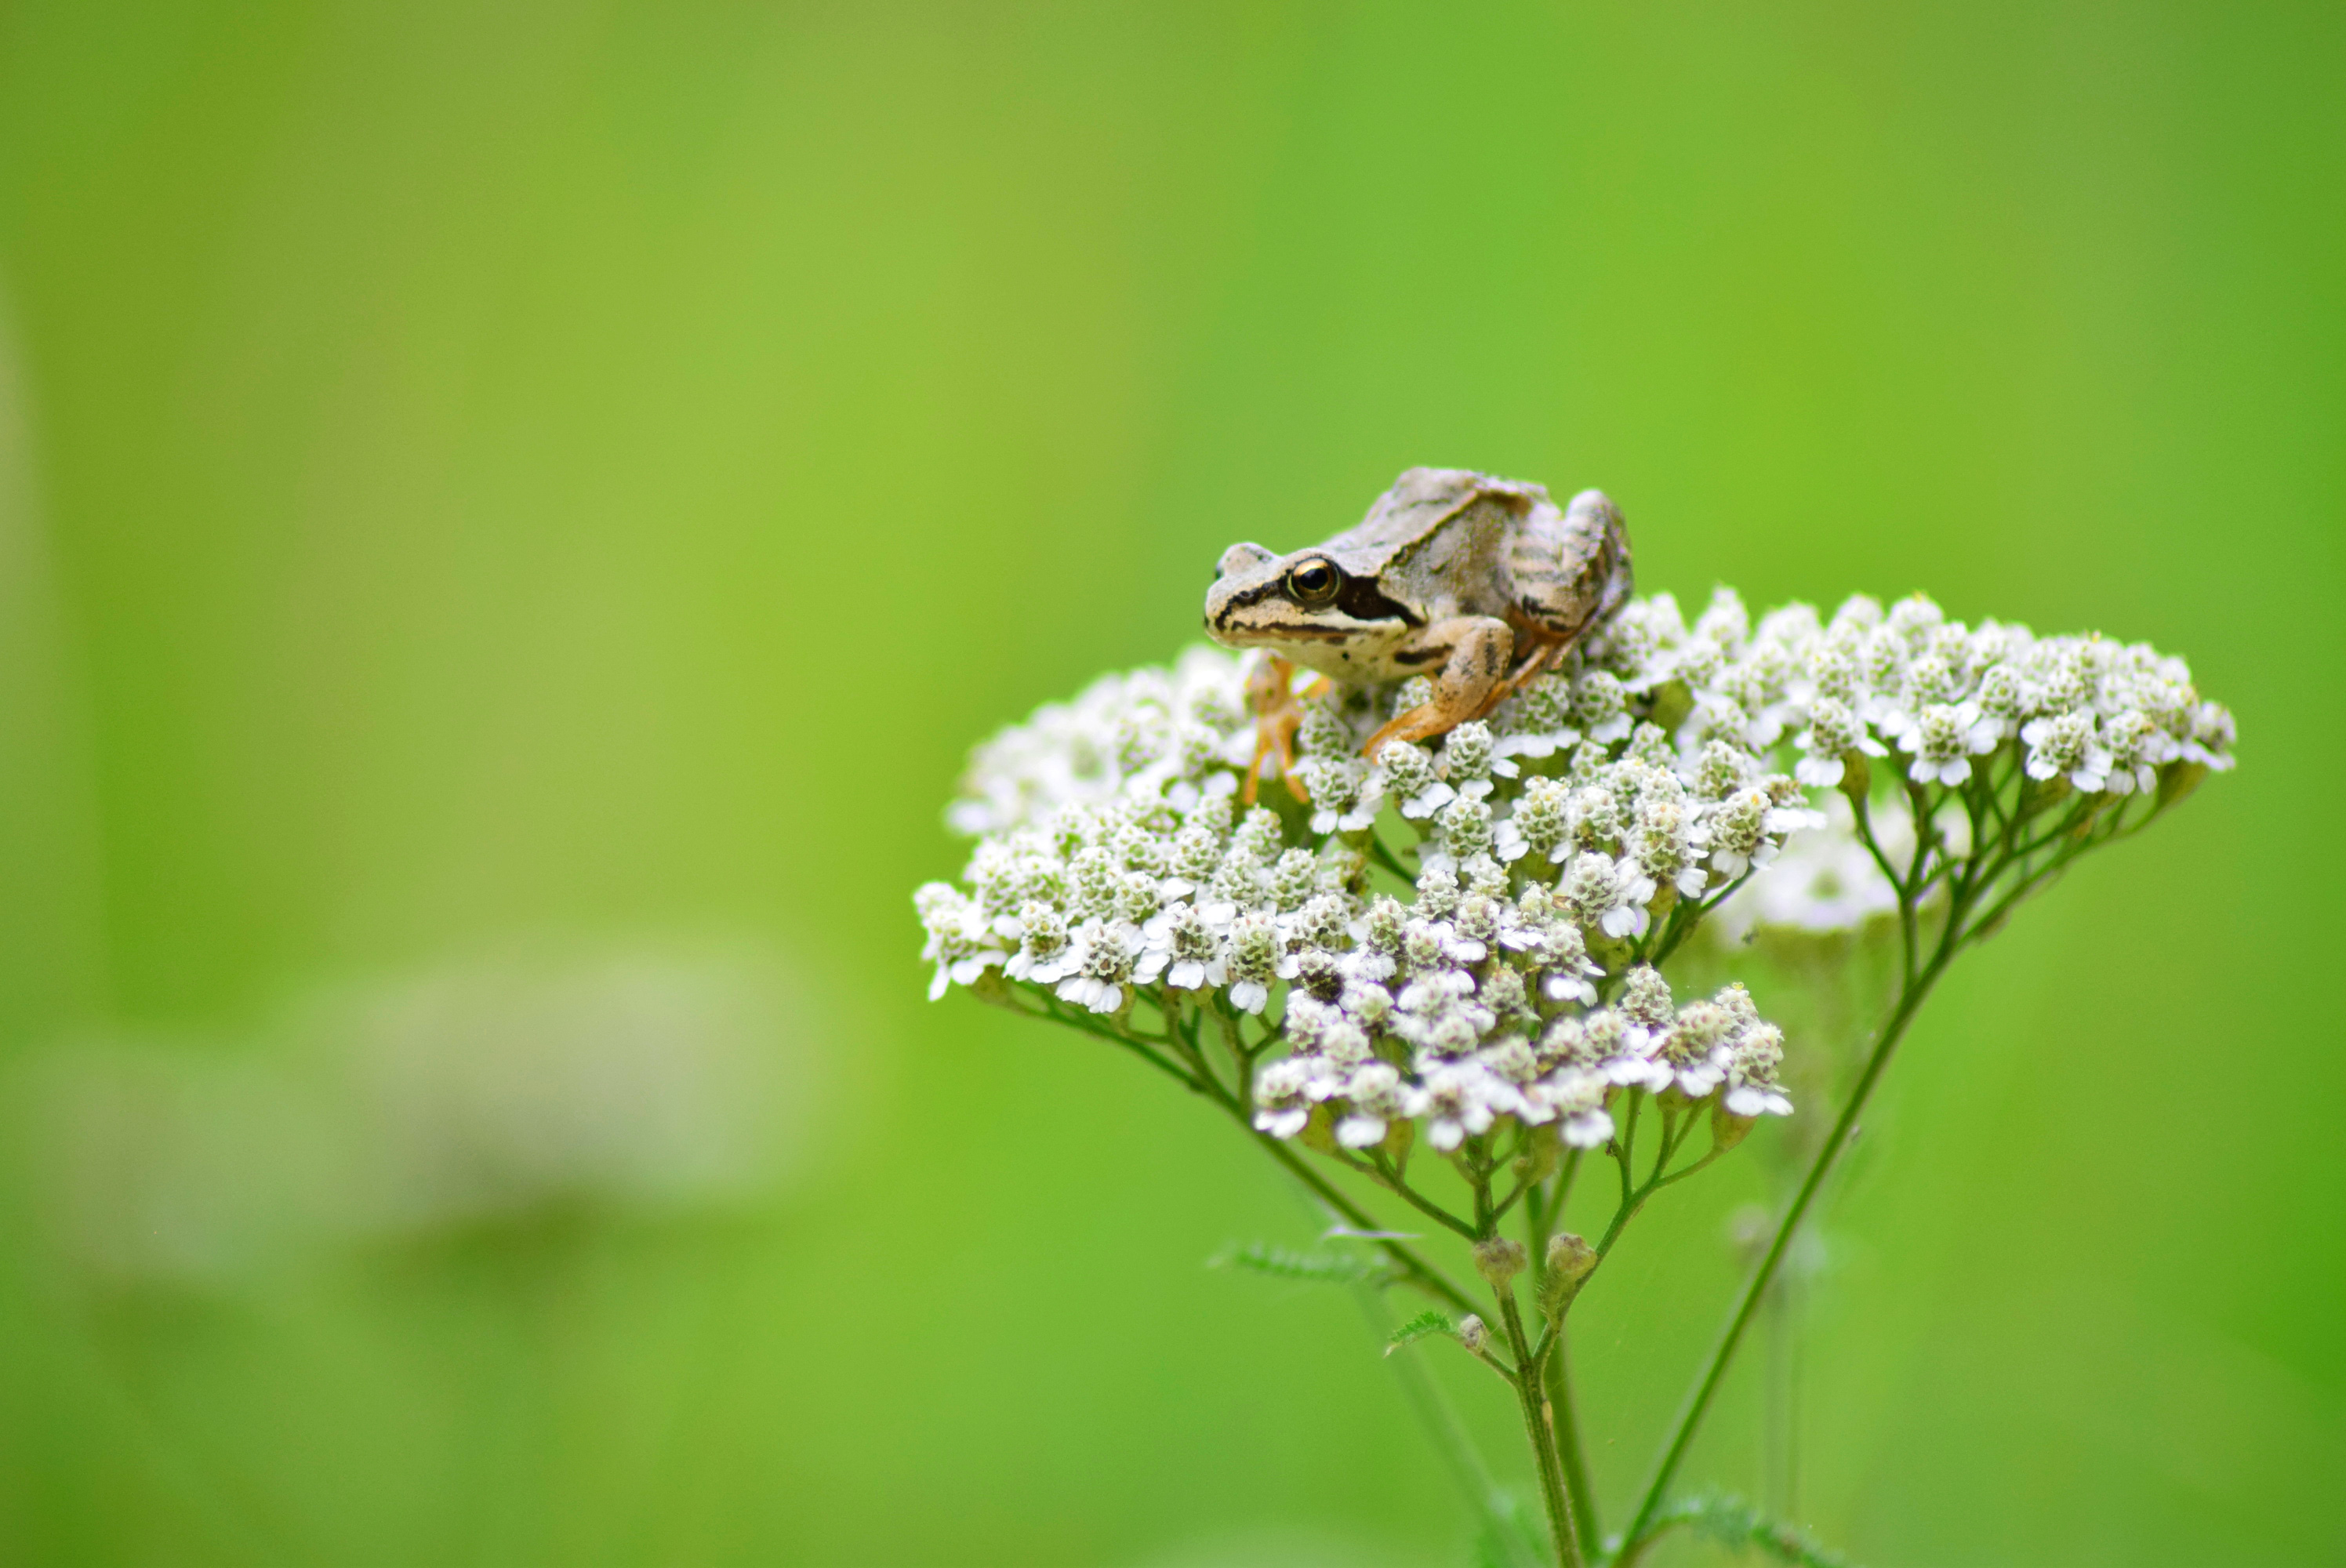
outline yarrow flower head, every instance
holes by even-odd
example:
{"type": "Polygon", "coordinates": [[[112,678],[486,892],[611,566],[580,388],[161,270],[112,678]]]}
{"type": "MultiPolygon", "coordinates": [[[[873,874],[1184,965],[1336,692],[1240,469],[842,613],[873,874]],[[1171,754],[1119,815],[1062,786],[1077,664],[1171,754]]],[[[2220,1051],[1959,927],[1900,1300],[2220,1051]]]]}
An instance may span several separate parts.
{"type": "Polygon", "coordinates": [[[1952,622],[1928,600],[1849,600],[1829,618],[1796,605],[1757,618],[1723,589],[1689,627],[1668,595],[1630,603],[1566,662],[1428,745],[1398,741],[1362,755],[1376,728],[1429,696],[1425,682],[1330,692],[1300,701],[1290,789],[1246,804],[1256,732],[1248,658],[1194,648],[1170,667],[1109,677],[980,747],[949,821],[978,840],[960,884],[930,883],[916,897],[935,996],[962,984],[1115,1022],[1141,1007],[1169,1029],[1259,1029],[1249,1119],[1261,1133],[1370,1150],[1413,1121],[1431,1147],[1453,1151],[1503,1126],[1549,1128],[1573,1147],[1605,1143],[1621,1094],[1666,1091],[1744,1119],[1791,1110],[1776,1077],[1784,1043],[1742,993],[1677,1002],[1656,965],[1713,910],[1729,937],[1765,925],[1810,932],[1851,929],[1897,908],[1892,873],[1918,853],[1912,805],[1930,808],[1935,846],[1968,842],[1969,821],[1943,821],[1937,797],[2017,788],[2096,801],[2177,795],[2203,773],[2231,767],[2231,718],[2198,697],[2182,663],[2143,647],[1952,622]]]}

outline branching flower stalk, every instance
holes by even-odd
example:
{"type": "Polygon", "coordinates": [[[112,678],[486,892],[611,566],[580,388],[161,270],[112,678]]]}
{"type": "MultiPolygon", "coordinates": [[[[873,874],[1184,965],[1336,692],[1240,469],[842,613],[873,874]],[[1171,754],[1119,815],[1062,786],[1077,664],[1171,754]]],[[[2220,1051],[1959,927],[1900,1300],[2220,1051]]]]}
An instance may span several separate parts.
{"type": "Polygon", "coordinates": [[[1800,1538],[1724,1503],[1671,1502],[1670,1486],[1757,1307],[1896,1048],[1945,968],[2088,851],[2138,831],[2231,760],[2229,715],[2198,697],[2181,662],[2140,646],[1949,622],[1930,601],[1851,599],[1828,621],[1795,604],[1752,623],[1726,589],[1689,627],[1668,595],[1633,603],[1553,673],[1428,748],[1392,743],[1365,761],[1362,740],[1424,695],[1416,682],[1306,699],[1292,777],[1254,797],[1253,663],[1194,649],[1171,668],[1110,677],[981,747],[951,822],[979,840],[960,886],[932,882],[917,895],[938,997],[958,983],[987,1002],[1086,1033],[1137,1057],[1212,1106],[1306,1187],[1362,1257],[1241,1250],[1237,1263],[1417,1293],[1431,1304],[1387,1349],[1445,1337],[1507,1386],[1522,1421],[1557,1563],[1628,1565],[1676,1523],[1730,1521],[1761,1546],[1800,1538]],[[1603,1532],[1565,1354],[1570,1314],[1648,1204],[1733,1150],[1762,1117],[1790,1115],[1782,1034],[1741,984],[1682,998],[1664,971],[1715,914],[1722,926],[1832,930],[1895,920],[1901,983],[1854,1083],[1701,1370],[1625,1532],[1603,1532]],[[1593,1240],[1565,1227],[1566,1202],[1595,1199],[1601,1177],[1612,1209],[1593,1240]],[[1448,1235],[1466,1268],[1420,1242],[1448,1235]]]}

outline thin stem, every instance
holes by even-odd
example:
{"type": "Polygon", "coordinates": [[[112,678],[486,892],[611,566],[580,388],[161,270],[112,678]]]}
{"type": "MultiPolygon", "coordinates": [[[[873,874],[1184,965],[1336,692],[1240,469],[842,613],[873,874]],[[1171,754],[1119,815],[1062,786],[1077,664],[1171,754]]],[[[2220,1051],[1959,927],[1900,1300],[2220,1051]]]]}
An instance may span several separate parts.
{"type": "Polygon", "coordinates": [[[1641,1207],[1649,1189],[1638,1188],[1625,1195],[1594,1248],[1599,1263],[1606,1257],[1628,1221],[1641,1207]]]}
{"type": "Polygon", "coordinates": [[[1175,1079],[1194,1093],[1206,1093],[1204,1087],[1183,1067],[1161,1055],[1152,1045],[1169,1042],[1151,1042],[1096,1021],[1094,1015],[1064,1007],[1054,999],[1046,999],[1041,1012],[1010,999],[999,1004],[1024,1016],[1058,1023],[1109,1042],[1127,1051],[1175,1079]]]}
{"type": "MultiPolygon", "coordinates": [[[[1534,1350],[1533,1364],[1545,1387],[1547,1420],[1555,1439],[1583,1556],[1593,1559],[1600,1552],[1602,1537],[1587,1473],[1566,1357],[1562,1311],[1546,1327],[1534,1350]]],[[[1554,1202],[1550,1205],[1546,1180],[1533,1181],[1526,1197],[1526,1224],[1535,1300],[1548,1301],[1547,1243],[1563,1215],[1565,1202],[1583,1151],[1576,1147],[1566,1156],[1556,1176],[1554,1202]]]]}
{"type": "MultiPolygon", "coordinates": [[[[1904,980],[1911,984],[1914,973],[1916,952],[1915,912],[1911,900],[1905,896],[1906,878],[1894,868],[1872,832],[1868,798],[1862,792],[1851,795],[1854,830],[1884,877],[1900,892],[1899,913],[1904,980]]],[[[1916,857],[1920,858],[1920,827],[1918,823],[1916,857]]]]}
{"type": "Polygon", "coordinates": [[[1725,1153],[1726,1149],[1715,1142],[1710,1149],[1698,1160],[1654,1181],[1648,1190],[1657,1191],[1687,1178],[1709,1166],[1725,1153]]]}
{"type": "Polygon", "coordinates": [[[1402,865],[1397,857],[1376,832],[1371,831],[1367,836],[1366,846],[1370,858],[1405,882],[1414,882],[1415,875],[1402,865]]]}
{"type": "Polygon", "coordinates": [[[1550,1228],[1562,1220],[1566,1200],[1573,1186],[1585,1150],[1576,1146],[1565,1158],[1557,1181],[1556,1192],[1552,1205],[1547,1210],[1550,1228]]]}
{"type": "MultiPolygon", "coordinates": [[[[1683,1130],[1678,1114],[1668,1102],[1658,1098],[1658,1108],[1662,1117],[1663,1125],[1660,1145],[1648,1173],[1647,1191],[1658,1183],[1678,1145],[1683,1130]]],[[[1690,1125],[1691,1115],[1686,1119],[1690,1125]]]]}
{"type": "Polygon", "coordinates": [[[1561,1320],[1555,1327],[1545,1369],[1547,1400],[1566,1492],[1578,1532],[1579,1544],[1584,1556],[1594,1560],[1601,1552],[1602,1534],[1580,1436],[1568,1366],[1568,1344],[1561,1320]]]}
{"type": "Polygon", "coordinates": [[[1380,1150],[1374,1157],[1374,1169],[1383,1185],[1422,1213],[1466,1239],[1474,1240],[1481,1234],[1474,1225],[1452,1214],[1441,1206],[1413,1188],[1392,1166],[1389,1158],[1380,1150]]]}
{"type": "Polygon", "coordinates": [[[1565,1568],[1581,1568],[1583,1558],[1581,1541],[1553,1432],[1546,1419],[1545,1391],[1531,1357],[1530,1346],[1512,1286],[1499,1286],[1495,1290],[1503,1323],[1520,1371],[1514,1382],[1527,1438],[1534,1450],[1543,1497],[1556,1546],[1556,1561],[1565,1568]]]}
{"type": "Polygon", "coordinates": [[[1633,1171],[1635,1137],[1639,1113],[1645,1097],[1642,1091],[1632,1089],[1621,1135],[1615,1142],[1614,1154],[1619,1171],[1621,1189],[1620,1204],[1626,1208],[1629,1204],[1636,1185],[1633,1171]]]}
{"type": "Polygon", "coordinates": [[[1703,919],[1743,886],[1759,869],[1754,866],[1718,891],[1691,902],[1683,901],[1674,904],[1661,930],[1656,933],[1649,955],[1639,960],[1658,967],[1665,963],[1679,944],[1696,930],[1703,919]]]}

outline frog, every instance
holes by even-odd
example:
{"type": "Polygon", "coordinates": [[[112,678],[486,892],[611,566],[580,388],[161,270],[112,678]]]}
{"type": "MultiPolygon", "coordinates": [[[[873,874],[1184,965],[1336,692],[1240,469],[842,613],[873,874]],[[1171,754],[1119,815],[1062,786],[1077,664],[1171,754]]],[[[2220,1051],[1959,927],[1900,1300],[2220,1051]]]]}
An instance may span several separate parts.
{"type": "Polygon", "coordinates": [[[1378,728],[1362,748],[1371,760],[1388,744],[1432,739],[1486,714],[1525,682],[1560,665],[1588,634],[1616,614],[1634,592],[1630,548],[1621,511],[1601,490],[1583,490],[1559,508],[1543,486],[1463,469],[1416,467],[1405,471],[1355,525],[1318,545],[1284,555],[1254,543],[1233,544],[1220,557],[1204,606],[1205,632],[1223,647],[1267,651],[1248,681],[1259,731],[1252,783],[1273,754],[1294,789],[1291,740],[1300,718],[1292,672],[1298,665],[1321,677],[1303,696],[1326,690],[1329,683],[1362,687],[1426,677],[1432,693],[1378,728]]]}

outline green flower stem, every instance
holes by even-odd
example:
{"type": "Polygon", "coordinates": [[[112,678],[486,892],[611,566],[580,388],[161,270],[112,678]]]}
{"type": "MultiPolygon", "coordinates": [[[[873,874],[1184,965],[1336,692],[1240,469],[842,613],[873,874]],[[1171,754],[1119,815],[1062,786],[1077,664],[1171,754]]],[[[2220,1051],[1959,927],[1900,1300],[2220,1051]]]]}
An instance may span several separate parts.
{"type": "Polygon", "coordinates": [[[1474,1225],[1454,1215],[1408,1185],[1386,1156],[1379,1152],[1373,1167],[1376,1179],[1419,1211],[1464,1238],[1472,1241],[1480,1234],[1474,1225]]]}
{"type": "Polygon", "coordinates": [[[1555,1543],[1557,1562],[1565,1568],[1581,1568],[1584,1561],[1580,1535],[1558,1454],[1556,1435],[1547,1420],[1545,1393],[1511,1285],[1495,1288],[1502,1319],[1520,1374],[1513,1380],[1528,1440],[1533,1449],[1544,1502],[1555,1543]]]}
{"type": "MultiPolygon", "coordinates": [[[[1643,1184],[1635,1183],[1630,1153],[1626,1148],[1616,1151],[1622,1179],[1622,1194],[1615,1213],[1595,1248],[1600,1262],[1607,1256],[1627,1224],[1654,1193],[1705,1166],[1724,1151],[1715,1148],[1701,1159],[1673,1173],[1665,1174],[1669,1161],[1691,1134],[1691,1114],[1684,1125],[1676,1125],[1665,1110],[1661,1145],[1643,1184]]],[[[1634,1133],[1637,1100],[1633,1100],[1629,1125],[1634,1133]]]]}
{"type": "Polygon", "coordinates": [[[1395,854],[1384,842],[1380,835],[1372,830],[1363,834],[1363,846],[1372,860],[1404,882],[1414,883],[1416,873],[1404,868],[1395,854]]]}
{"type": "Polygon", "coordinates": [[[1159,1054],[1159,1046],[1176,1045],[1171,1040],[1153,1040],[1114,1026],[1082,1010],[1067,1008],[1046,994],[1040,1011],[1015,1000],[1019,993],[1012,991],[997,1003],[1020,1016],[1055,1022],[1115,1044],[1177,1080],[1192,1093],[1205,1095],[1209,1091],[1190,1070],[1159,1054]]]}
{"type": "Polygon", "coordinates": [[[1633,951],[1632,963],[1649,963],[1658,969],[1711,911],[1739,890],[1760,869],[1751,866],[1728,884],[1691,902],[1678,897],[1662,920],[1633,951]]]}
{"type": "MultiPolygon", "coordinates": [[[[1545,1384],[1548,1420],[1553,1431],[1583,1558],[1593,1560],[1600,1552],[1602,1536],[1593,1491],[1589,1481],[1566,1359],[1562,1316],[1548,1325],[1534,1350],[1534,1361],[1545,1384]]],[[[1533,1182],[1525,1204],[1535,1299],[1546,1300],[1546,1247],[1562,1211],[1585,1150],[1575,1148],[1565,1157],[1556,1177],[1555,1197],[1549,1198],[1545,1182],[1533,1182]]]]}
{"type": "Polygon", "coordinates": [[[1552,1344],[1547,1348],[1545,1369],[1547,1400],[1566,1492],[1578,1532],[1578,1542],[1584,1559],[1593,1560],[1600,1554],[1602,1533],[1579,1431],[1568,1367],[1568,1344],[1561,1321],[1555,1327],[1552,1344]]]}
{"type": "Polygon", "coordinates": [[[1639,1115],[1645,1097],[1643,1091],[1633,1088],[1629,1092],[1627,1115],[1623,1119],[1622,1131],[1613,1143],[1612,1152],[1618,1166],[1620,1184],[1620,1210],[1627,1210],[1631,1203],[1636,1185],[1633,1170],[1635,1140],[1639,1115]]]}

